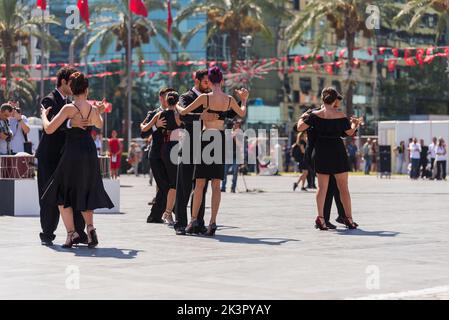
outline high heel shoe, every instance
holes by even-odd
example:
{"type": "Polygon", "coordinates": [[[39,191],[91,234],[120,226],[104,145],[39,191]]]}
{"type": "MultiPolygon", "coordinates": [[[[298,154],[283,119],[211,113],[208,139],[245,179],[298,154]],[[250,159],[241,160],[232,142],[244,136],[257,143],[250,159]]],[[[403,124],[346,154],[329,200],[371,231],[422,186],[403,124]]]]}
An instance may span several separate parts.
{"type": "MultiPolygon", "coordinates": [[[[353,221],[351,222],[348,217],[345,216],[343,219],[344,223],[347,228],[352,230],[353,229],[357,229],[358,225],[354,222],[353,221]]],[[[352,221],[352,218],[351,219],[352,221]]]]}
{"type": "Polygon", "coordinates": [[[196,233],[194,234],[199,234],[200,232],[199,224],[197,220],[194,220],[189,223],[190,224],[186,227],[185,231],[187,234],[191,234],[196,233]]]}
{"type": "Polygon", "coordinates": [[[319,229],[323,231],[327,231],[328,229],[328,228],[325,223],[324,220],[324,218],[319,217],[321,216],[318,216],[315,221],[315,228],[318,229],[319,229]],[[322,223],[321,219],[324,221],[322,223]]]}
{"type": "Polygon", "coordinates": [[[172,212],[170,212],[166,211],[166,213],[165,211],[162,218],[169,226],[173,226],[175,222],[174,221],[172,216],[172,212]]]}
{"type": "Polygon", "coordinates": [[[91,248],[95,248],[98,244],[98,239],[96,231],[95,227],[94,229],[92,224],[87,226],[88,244],[88,248],[93,249],[91,248]]]}
{"type": "Polygon", "coordinates": [[[62,248],[69,249],[67,248],[72,248],[75,243],[73,243],[77,240],[79,240],[79,236],[77,232],[73,231],[71,231],[67,233],[67,236],[65,244],[62,245],[62,248]]]}
{"type": "Polygon", "coordinates": [[[209,225],[206,233],[206,236],[211,236],[211,237],[215,236],[215,233],[217,229],[217,227],[216,223],[213,223],[209,225]]]}

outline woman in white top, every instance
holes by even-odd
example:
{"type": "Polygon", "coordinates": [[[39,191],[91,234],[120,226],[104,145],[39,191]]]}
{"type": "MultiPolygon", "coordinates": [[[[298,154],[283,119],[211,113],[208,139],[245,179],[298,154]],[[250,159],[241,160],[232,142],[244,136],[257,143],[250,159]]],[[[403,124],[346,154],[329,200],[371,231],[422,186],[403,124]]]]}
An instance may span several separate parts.
{"type": "Polygon", "coordinates": [[[446,180],[446,173],[447,153],[447,148],[444,139],[440,137],[438,140],[438,143],[435,149],[436,157],[437,174],[436,176],[437,180],[442,180],[442,179],[446,180]]]}

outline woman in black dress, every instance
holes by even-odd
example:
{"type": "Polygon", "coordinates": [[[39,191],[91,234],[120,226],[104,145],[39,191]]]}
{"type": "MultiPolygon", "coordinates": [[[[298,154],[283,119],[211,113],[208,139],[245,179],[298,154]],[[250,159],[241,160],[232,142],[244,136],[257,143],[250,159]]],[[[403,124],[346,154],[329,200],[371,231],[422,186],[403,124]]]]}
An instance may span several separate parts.
{"type": "Polygon", "coordinates": [[[87,102],[88,90],[88,79],[79,71],[70,76],[70,86],[74,96],[74,102],[63,107],[59,113],[50,121],[47,116],[50,108],[40,110],[45,132],[50,135],[68,119],[81,118],[89,121],[91,127],[87,128],[73,128],[68,130],[62,156],[59,163],[42,196],[42,200],[52,204],[57,203],[62,218],[67,231],[67,239],[63,247],[70,248],[78,241],[79,236],[75,231],[73,216],[73,211],[81,211],[87,226],[88,248],[94,248],[99,244],[93,220],[93,210],[100,208],[113,208],[114,205],[105,191],[100,171],[99,161],[95,144],[91,137],[89,129],[93,126],[103,128],[103,120],[98,109],[87,102]]]}
{"type": "Polygon", "coordinates": [[[179,143],[180,137],[180,130],[182,122],[176,108],[176,106],[179,100],[179,93],[172,91],[166,94],[166,99],[168,106],[166,110],[158,112],[149,123],[142,127],[142,131],[145,132],[151,129],[159,119],[165,119],[166,123],[165,127],[157,128],[162,132],[164,139],[161,149],[161,158],[163,162],[165,171],[165,175],[168,181],[169,187],[169,191],[167,195],[166,208],[162,218],[171,226],[174,225],[172,213],[175,205],[178,162],[178,154],[176,151],[178,148],[172,153],[172,149],[179,143]]]}
{"type": "Polygon", "coordinates": [[[315,146],[315,152],[314,163],[319,185],[316,198],[318,210],[318,216],[316,220],[316,228],[323,230],[328,230],[324,217],[324,206],[330,175],[332,175],[336,178],[337,184],[346,215],[345,223],[348,228],[355,229],[356,225],[352,219],[351,199],[348,187],[348,181],[349,163],[345,147],[341,137],[348,136],[353,136],[363,120],[354,118],[348,119],[345,114],[337,110],[342,97],[334,88],[325,88],[322,92],[322,97],[325,107],[308,115],[304,114],[297,123],[298,131],[306,131],[309,127],[313,127],[317,135],[315,146]]]}
{"type": "Polygon", "coordinates": [[[301,132],[297,134],[297,139],[295,143],[292,147],[292,154],[297,162],[298,168],[301,173],[300,177],[299,177],[298,181],[293,184],[293,190],[294,192],[301,182],[302,187],[301,188],[302,191],[308,191],[305,187],[305,183],[307,179],[308,173],[308,168],[307,163],[305,157],[305,152],[307,144],[307,132],[301,132]]]}
{"type": "Polygon", "coordinates": [[[224,122],[226,112],[232,108],[239,117],[244,117],[246,113],[246,105],[249,94],[246,89],[236,90],[241,99],[241,108],[232,96],[225,94],[222,89],[224,83],[222,71],[217,67],[213,67],[209,69],[208,75],[211,86],[212,92],[208,94],[202,94],[186,108],[183,108],[178,105],[178,109],[182,115],[188,114],[201,106],[205,106],[205,111],[219,115],[218,119],[210,121],[204,121],[204,126],[202,134],[202,146],[201,163],[195,165],[195,185],[192,215],[192,220],[186,229],[186,233],[198,233],[199,225],[197,219],[203,196],[203,191],[207,181],[211,179],[212,193],[212,209],[210,223],[206,234],[210,236],[214,235],[217,228],[216,221],[221,198],[221,190],[220,185],[224,175],[225,145],[224,122]],[[220,147],[220,151],[216,149],[217,143],[220,147]]]}

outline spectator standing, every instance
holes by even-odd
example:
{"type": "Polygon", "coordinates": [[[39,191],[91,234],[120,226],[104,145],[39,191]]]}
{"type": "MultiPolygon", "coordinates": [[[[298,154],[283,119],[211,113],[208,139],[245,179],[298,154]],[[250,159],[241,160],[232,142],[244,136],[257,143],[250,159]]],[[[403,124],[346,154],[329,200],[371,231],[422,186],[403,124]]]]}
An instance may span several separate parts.
{"type": "Polygon", "coordinates": [[[428,155],[429,153],[431,163],[430,164],[431,166],[430,169],[432,173],[434,170],[435,161],[436,155],[436,150],[438,142],[437,137],[433,137],[432,142],[429,146],[428,155]]]}
{"type": "Polygon", "coordinates": [[[11,104],[14,108],[12,115],[9,119],[10,128],[13,134],[11,142],[11,149],[13,154],[16,154],[20,152],[25,152],[25,148],[24,144],[28,141],[27,135],[30,131],[30,126],[29,128],[27,117],[23,115],[18,103],[11,102],[11,104]]]}
{"type": "Polygon", "coordinates": [[[365,169],[364,171],[365,175],[369,175],[370,173],[371,164],[373,148],[372,147],[372,143],[370,138],[369,137],[363,146],[362,149],[363,158],[365,162],[365,169]]]}
{"type": "Polygon", "coordinates": [[[111,137],[108,141],[109,155],[111,159],[111,175],[112,179],[116,179],[118,178],[121,165],[121,158],[123,150],[123,146],[119,139],[117,137],[117,132],[118,131],[114,130],[111,133],[111,137]]]}
{"type": "Polygon", "coordinates": [[[394,149],[396,156],[396,173],[398,174],[402,174],[403,172],[404,163],[405,159],[405,142],[403,141],[401,141],[399,146],[398,146],[394,149]]]}
{"type": "Polygon", "coordinates": [[[438,140],[438,143],[436,149],[436,162],[437,170],[436,179],[439,180],[446,180],[446,175],[447,155],[447,147],[443,138],[441,136],[438,140]]]}
{"type": "Polygon", "coordinates": [[[427,166],[429,161],[428,158],[429,148],[427,145],[426,147],[423,139],[420,139],[421,150],[420,157],[419,171],[421,172],[421,178],[423,179],[428,176],[427,171],[427,166]]]}
{"type": "Polygon", "coordinates": [[[348,138],[347,149],[348,156],[350,168],[350,171],[356,172],[357,170],[357,153],[358,149],[354,142],[355,141],[351,138],[348,138]]]}
{"type": "Polygon", "coordinates": [[[11,141],[13,136],[13,132],[11,131],[9,123],[9,119],[11,116],[14,110],[10,103],[3,103],[0,108],[0,155],[11,155],[11,141]]]}
{"type": "Polygon", "coordinates": [[[413,138],[411,143],[409,145],[410,160],[411,164],[410,178],[415,180],[418,179],[419,175],[419,168],[421,156],[421,149],[422,151],[421,145],[417,142],[417,138],[413,138]]]}

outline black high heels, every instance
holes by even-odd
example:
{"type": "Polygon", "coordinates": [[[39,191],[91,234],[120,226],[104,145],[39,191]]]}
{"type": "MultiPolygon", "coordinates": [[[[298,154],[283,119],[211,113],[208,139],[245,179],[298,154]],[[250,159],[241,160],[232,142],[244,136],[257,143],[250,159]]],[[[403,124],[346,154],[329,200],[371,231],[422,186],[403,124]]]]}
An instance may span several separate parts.
{"type": "Polygon", "coordinates": [[[211,223],[213,224],[210,224],[207,230],[206,235],[207,236],[215,236],[215,233],[217,229],[217,227],[216,223],[211,223]]]}
{"type": "Polygon", "coordinates": [[[97,235],[96,230],[97,229],[93,228],[93,225],[88,225],[87,227],[88,229],[88,233],[87,231],[88,237],[88,248],[92,249],[93,248],[94,248],[99,244],[97,235]],[[89,232],[89,227],[91,227],[91,229],[89,232]]]}
{"type": "Polygon", "coordinates": [[[189,223],[185,230],[186,234],[198,234],[200,233],[200,229],[199,224],[197,220],[194,220],[189,223]]]}
{"type": "Polygon", "coordinates": [[[322,231],[326,231],[330,229],[326,226],[326,225],[324,221],[324,218],[323,218],[319,216],[318,216],[315,221],[315,228],[320,230],[322,231]]]}
{"type": "Polygon", "coordinates": [[[67,236],[65,244],[62,245],[62,248],[68,249],[73,247],[74,244],[79,243],[79,239],[80,237],[76,231],[71,231],[67,233],[67,236]]]}
{"type": "MultiPolygon", "coordinates": [[[[343,219],[345,226],[349,229],[354,230],[352,229],[357,229],[358,225],[354,222],[353,221],[351,222],[348,217],[345,216],[343,219]]],[[[351,219],[352,221],[352,218],[351,219]]]]}

